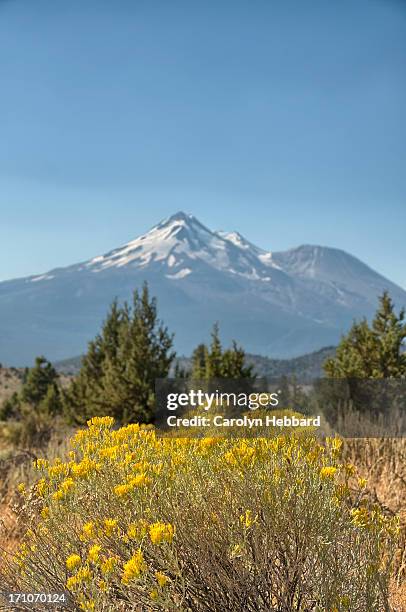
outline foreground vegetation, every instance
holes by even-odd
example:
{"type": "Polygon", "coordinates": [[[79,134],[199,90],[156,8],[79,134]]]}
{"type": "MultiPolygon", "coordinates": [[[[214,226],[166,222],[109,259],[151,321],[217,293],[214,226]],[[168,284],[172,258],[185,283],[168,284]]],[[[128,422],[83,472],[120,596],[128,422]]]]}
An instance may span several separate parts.
{"type": "Polygon", "coordinates": [[[70,591],[69,610],[196,610],[276,610],[388,610],[391,568],[399,535],[399,520],[387,515],[364,495],[366,482],[357,476],[354,465],[342,462],[340,439],[329,439],[325,447],[311,437],[285,437],[236,441],[206,438],[200,440],[159,438],[153,429],[133,425],[114,430],[111,417],[91,419],[87,428],[76,432],[67,458],[35,462],[40,478],[30,489],[20,488],[28,509],[30,525],[16,554],[3,558],[0,582],[13,590],[70,591]]]}

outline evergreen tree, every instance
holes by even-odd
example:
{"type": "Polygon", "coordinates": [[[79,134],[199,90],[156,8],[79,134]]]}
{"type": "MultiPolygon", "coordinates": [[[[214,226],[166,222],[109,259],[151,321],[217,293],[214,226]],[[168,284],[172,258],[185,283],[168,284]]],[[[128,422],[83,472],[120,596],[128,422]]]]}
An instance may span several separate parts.
{"type": "Polygon", "coordinates": [[[203,380],[208,378],[208,350],[206,345],[202,343],[197,346],[192,355],[192,363],[191,378],[194,380],[203,380]]]}
{"type": "Polygon", "coordinates": [[[21,400],[36,408],[47,395],[49,388],[52,387],[57,394],[57,385],[58,375],[51,363],[42,356],[36,358],[34,367],[29,370],[22,388],[21,395],[21,400]]]}
{"type": "Polygon", "coordinates": [[[18,419],[20,417],[21,405],[21,400],[19,394],[16,392],[14,392],[11,397],[5,400],[4,401],[0,408],[0,420],[18,419]]]}
{"type": "Polygon", "coordinates": [[[210,347],[208,352],[207,365],[207,378],[222,378],[222,360],[223,356],[222,352],[222,348],[219,336],[219,327],[218,323],[215,323],[211,335],[211,342],[210,347]]]}
{"type": "Polygon", "coordinates": [[[233,340],[232,348],[225,351],[222,356],[222,365],[221,370],[223,378],[239,379],[248,378],[253,378],[253,365],[246,365],[246,356],[244,350],[233,340]]]}
{"type": "Polygon", "coordinates": [[[115,299],[103,324],[101,331],[88,345],[87,354],[83,357],[81,368],[78,375],[64,394],[64,408],[69,419],[74,422],[85,423],[89,416],[102,416],[107,414],[107,402],[104,396],[102,382],[105,372],[105,366],[107,358],[111,361],[117,358],[121,328],[128,320],[128,308],[126,304],[121,308],[115,299]]]}
{"type": "Polygon", "coordinates": [[[327,360],[324,365],[327,378],[318,382],[317,394],[326,418],[334,425],[338,417],[338,408],[342,412],[349,409],[368,414],[368,418],[373,419],[380,415],[392,421],[395,410],[403,404],[404,386],[400,380],[406,377],[406,354],[404,350],[404,341],[406,334],[405,311],[401,310],[398,315],[395,313],[394,304],[386,291],[379,299],[379,306],[371,325],[365,319],[354,323],[347,335],[343,337],[337,349],[335,357],[327,360]],[[382,380],[386,379],[385,385],[382,380]]]}
{"type": "Polygon", "coordinates": [[[34,367],[26,370],[23,380],[21,391],[12,395],[3,405],[0,411],[0,419],[5,420],[12,419],[19,422],[19,444],[31,446],[37,446],[43,444],[49,439],[54,423],[54,418],[62,412],[62,405],[58,382],[58,374],[50,362],[41,356],[36,358],[34,367]]]}
{"type": "Polygon", "coordinates": [[[60,393],[56,383],[48,386],[47,392],[43,399],[40,402],[38,406],[38,411],[46,415],[55,416],[61,413],[61,409],[62,409],[60,393]]]}
{"type": "Polygon", "coordinates": [[[167,376],[175,354],[172,350],[173,338],[158,318],[156,298],[150,299],[146,283],[141,293],[135,290],[131,308],[126,304],[121,308],[114,301],[100,334],[90,343],[88,352],[83,361],[83,365],[77,379],[65,395],[65,405],[73,421],[82,422],[93,415],[112,415],[121,423],[138,422],[151,422],[155,397],[155,380],[167,376]]]}
{"type": "Polygon", "coordinates": [[[371,326],[364,320],[354,323],[347,336],[343,337],[337,349],[335,357],[327,360],[324,365],[324,370],[329,378],[377,378],[404,377],[406,373],[406,354],[403,349],[406,336],[405,312],[403,308],[396,316],[393,302],[386,291],[379,299],[379,306],[371,326]]]}
{"type": "Polygon", "coordinates": [[[232,379],[254,379],[253,366],[246,364],[246,356],[244,350],[234,340],[230,349],[223,350],[220,339],[218,322],[213,327],[211,335],[211,343],[208,348],[204,343],[197,346],[192,355],[192,364],[191,377],[195,380],[203,380],[219,378],[232,379]]]}

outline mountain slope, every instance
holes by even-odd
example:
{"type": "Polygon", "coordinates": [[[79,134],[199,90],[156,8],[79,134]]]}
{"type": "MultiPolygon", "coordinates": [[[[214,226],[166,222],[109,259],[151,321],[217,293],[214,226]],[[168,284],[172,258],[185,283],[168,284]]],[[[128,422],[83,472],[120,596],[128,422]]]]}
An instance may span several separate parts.
{"type": "Polygon", "coordinates": [[[398,307],[406,304],[406,292],[378,274],[347,253],[325,247],[304,246],[281,253],[269,253],[252,244],[237,233],[215,232],[208,229],[192,216],[181,212],[160,223],[145,234],[121,247],[87,261],[64,268],[57,268],[45,274],[0,283],[0,361],[11,364],[24,365],[31,362],[35,355],[42,353],[51,359],[62,359],[84,352],[87,341],[94,336],[113,298],[129,299],[133,289],[148,280],[152,293],[158,297],[160,315],[176,336],[176,348],[181,352],[188,354],[199,341],[206,340],[213,322],[219,321],[225,342],[235,338],[250,352],[282,357],[288,357],[312,351],[336,342],[355,317],[370,316],[376,308],[377,296],[385,289],[389,289],[398,307]]]}

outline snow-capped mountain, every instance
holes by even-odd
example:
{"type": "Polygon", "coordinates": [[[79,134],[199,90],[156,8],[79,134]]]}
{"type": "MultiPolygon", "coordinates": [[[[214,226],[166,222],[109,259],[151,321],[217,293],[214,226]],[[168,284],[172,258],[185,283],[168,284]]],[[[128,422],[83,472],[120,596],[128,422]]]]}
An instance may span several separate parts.
{"type": "Polygon", "coordinates": [[[148,233],[123,246],[108,253],[97,257],[84,265],[90,270],[96,272],[116,267],[132,266],[141,269],[148,266],[159,266],[166,271],[167,278],[183,278],[192,273],[194,267],[199,263],[206,264],[218,270],[254,279],[270,281],[269,270],[262,263],[260,258],[261,250],[248,242],[236,232],[229,234],[222,232],[212,232],[191,215],[179,212],[151,229],[148,233]]]}
{"type": "Polygon", "coordinates": [[[254,245],[237,232],[211,231],[191,215],[179,212],[155,226],[147,233],[116,249],[87,261],[39,275],[0,283],[0,361],[17,365],[29,364],[38,353],[59,360],[85,351],[87,341],[94,336],[113,298],[129,299],[133,289],[147,279],[152,294],[157,295],[160,315],[175,334],[176,346],[179,352],[189,353],[197,343],[206,340],[213,322],[219,321],[223,338],[227,342],[234,338],[243,344],[247,351],[275,356],[293,356],[335,343],[355,318],[371,315],[376,308],[378,295],[388,289],[399,307],[406,304],[406,292],[374,271],[354,257],[342,251],[325,247],[305,245],[283,252],[269,252],[254,245]]]}

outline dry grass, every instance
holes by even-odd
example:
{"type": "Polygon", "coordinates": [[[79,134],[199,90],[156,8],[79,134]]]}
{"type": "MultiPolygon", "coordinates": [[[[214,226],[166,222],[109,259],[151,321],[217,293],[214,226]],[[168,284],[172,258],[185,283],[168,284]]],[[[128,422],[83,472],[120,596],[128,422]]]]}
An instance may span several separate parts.
{"type": "Polygon", "coordinates": [[[0,405],[6,400],[12,396],[14,392],[18,392],[21,388],[24,371],[22,368],[12,368],[0,367],[0,405]]]}
{"type": "Polygon", "coordinates": [[[400,612],[406,610],[406,439],[367,439],[365,440],[347,440],[345,446],[345,458],[356,465],[360,473],[368,482],[366,491],[371,501],[376,503],[389,515],[398,515],[400,519],[401,530],[398,547],[395,558],[391,594],[392,609],[400,612]]]}

